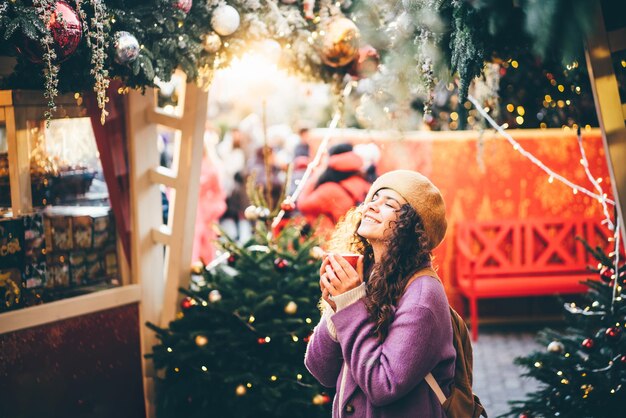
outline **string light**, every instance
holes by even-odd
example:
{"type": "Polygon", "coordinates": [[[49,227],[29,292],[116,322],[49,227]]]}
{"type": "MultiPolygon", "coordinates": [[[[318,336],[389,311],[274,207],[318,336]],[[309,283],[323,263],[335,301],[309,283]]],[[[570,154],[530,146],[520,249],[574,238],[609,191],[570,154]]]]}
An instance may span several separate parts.
{"type": "MultiPolygon", "coordinates": [[[[337,127],[342,115],[341,109],[337,108],[323,139],[318,148],[315,157],[307,166],[306,170],[292,195],[285,198],[285,201],[296,202],[314,168],[320,164],[322,156],[334,131],[337,127]]],[[[272,229],[276,228],[286,213],[282,208],[272,222],[272,229]]],[[[343,99],[347,98],[351,93],[353,86],[351,82],[347,82],[342,93],[343,99]]],[[[320,31],[320,36],[324,35],[323,31],[320,31]]]]}

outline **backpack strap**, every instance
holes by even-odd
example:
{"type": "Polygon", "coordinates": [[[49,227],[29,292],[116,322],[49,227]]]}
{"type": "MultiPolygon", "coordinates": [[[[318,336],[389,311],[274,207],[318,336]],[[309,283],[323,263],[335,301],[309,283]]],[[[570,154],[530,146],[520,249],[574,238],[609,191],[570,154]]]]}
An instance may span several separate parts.
{"type": "MultiPolygon", "coordinates": [[[[425,380],[431,388],[435,394],[442,405],[446,402],[446,397],[438,383],[436,381],[432,373],[428,373],[425,377],[425,380]]],[[[415,280],[419,277],[424,276],[428,276],[433,277],[439,280],[440,279],[435,270],[430,267],[426,267],[416,272],[409,280],[406,285],[405,289],[415,280]]]]}
{"type": "Polygon", "coordinates": [[[434,378],[432,374],[433,373],[428,373],[425,378],[425,380],[431,388],[435,394],[442,405],[446,402],[446,397],[442,390],[434,378]]]}

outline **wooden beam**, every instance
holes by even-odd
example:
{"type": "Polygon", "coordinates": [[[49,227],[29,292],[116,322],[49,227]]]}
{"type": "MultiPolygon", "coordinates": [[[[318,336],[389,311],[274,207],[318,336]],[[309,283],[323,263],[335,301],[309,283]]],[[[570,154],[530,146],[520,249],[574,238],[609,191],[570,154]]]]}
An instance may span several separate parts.
{"type": "Polygon", "coordinates": [[[148,109],[146,115],[148,122],[168,127],[172,129],[182,130],[183,126],[183,121],[180,117],[169,114],[153,109],[148,109]]]}
{"type": "MultiPolygon", "coordinates": [[[[626,163],[626,127],[624,123],[624,116],[619,95],[618,83],[614,72],[611,51],[600,4],[596,3],[595,19],[597,19],[596,30],[589,35],[585,51],[588,70],[595,101],[596,108],[606,152],[613,191],[615,197],[617,212],[621,220],[621,236],[626,240],[626,229],[624,225],[624,209],[626,209],[626,163]]],[[[613,39],[613,43],[618,43],[617,39],[613,39]]]]}
{"type": "Polygon", "coordinates": [[[21,214],[31,212],[32,208],[31,178],[30,169],[30,148],[26,128],[20,129],[18,125],[20,117],[16,115],[14,106],[7,106],[4,108],[6,123],[6,134],[8,149],[9,178],[11,193],[11,205],[13,216],[17,216],[21,214]]]}
{"type": "Polygon", "coordinates": [[[0,317],[0,334],[12,332],[74,317],[80,316],[137,302],[140,298],[140,289],[138,285],[129,285],[96,292],[27,308],[15,311],[3,313],[0,317]]]}
{"type": "Polygon", "coordinates": [[[148,116],[155,105],[154,95],[149,92],[144,95],[136,91],[131,91],[128,96],[127,116],[129,141],[131,212],[132,233],[131,238],[132,279],[141,286],[140,321],[140,329],[144,392],[147,418],[155,418],[154,383],[155,372],[152,361],[146,360],[143,355],[152,352],[152,348],[158,341],[154,332],[145,327],[145,322],[159,323],[163,296],[163,274],[164,256],[162,246],[154,244],[152,230],[162,224],[162,205],[160,188],[150,179],[150,171],[159,164],[159,152],[157,148],[157,132],[156,125],[148,120],[148,116]]]}
{"type": "Polygon", "coordinates": [[[151,231],[151,236],[154,242],[159,244],[166,245],[172,245],[172,234],[170,228],[165,225],[161,225],[157,228],[153,228],[151,231]]]}
{"type": "Polygon", "coordinates": [[[153,168],[149,171],[149,175],[152,182],[157,184],[161,184],[171,188],[177,188],[178,179],[174,171],[166,167],[162,166],[157,166],[159,167],[153,168]]]}
{"type": "Polygon", "coordinates": [[[166,248],[166,277],[161,322],[161,326],[167,326],[175,317],[178,306],[179,295],[178,288],[188,286],[198,198],[200,172],[204,147],[203,141],[207,110],[208,94],[202,90],[194,83],[187,83],[183,92],[184,102],[181,137],[178,146],[178,151],[174,157],[174,169],[178,174],[178,186],[173,200],[170,204],[170,218],[167,222],[171,228],[171,242],[176,244],[166,248]]]}

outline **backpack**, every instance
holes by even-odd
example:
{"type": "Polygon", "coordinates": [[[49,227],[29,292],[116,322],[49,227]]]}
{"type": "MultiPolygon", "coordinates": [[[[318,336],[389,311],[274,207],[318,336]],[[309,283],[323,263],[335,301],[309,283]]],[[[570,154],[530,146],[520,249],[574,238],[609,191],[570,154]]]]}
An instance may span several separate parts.
{"type": "MultiPolygon", "coordinates": [[[[453,332],[453,343],[456,353],[454,381],[452,385],[450,395],[447,399],[430,372],[425,379],[437,396],[446,414],[447,418],[479,418],[481,415],[487,418],[487,414],[478,397],[472,392],[473,370],[473,354],[471,342],[467,326],[459,314],[451,307],[449,307],[453,332]]],[[[407,286],[418,277],[426,275],[440,280],[436,272],[431,268],[425,268],[414,274],[407,284],[407,286]]]]}

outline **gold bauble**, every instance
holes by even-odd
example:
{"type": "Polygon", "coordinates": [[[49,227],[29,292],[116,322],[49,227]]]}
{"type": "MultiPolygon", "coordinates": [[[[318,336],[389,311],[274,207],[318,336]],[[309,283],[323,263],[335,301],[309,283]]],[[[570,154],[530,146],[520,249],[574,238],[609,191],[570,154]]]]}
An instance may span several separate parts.
{"type": "Polygon", "coordinates": [[[285,307],[284,309],[285,313],[289,314],[290,315],[294,315],[297,311],[298,307],[296,303],[294,301],[290,301],[285,307]]]}
{"type": "Polygon", "coordinates": [[[209,32],[209,33],[203,36],[202,42],[203,48],[206,52],[213,53],[218,52],[222,45],[221,37],[217,33],[213,32],[209,32]]]}
{"type": "Polygon", "coordinates": [[[330,20],[323,28],[320,32],[322,36],[321,47],[321,59],[327,65],[336,68],[345,66],[354,60],[358,56],[358,51],[360,34],[359,30],[353,21],[345,17],[337,17],[330,20]]]}
{"type": "Polygon", "coordinates": [[[237,386],[236,391],[235,391],[237,396],[242,396],[246,394],[247,393],[247,389],[246,388],[243,384],[239,384],[241,385],[237,386]]]}
{"type": "Polygon", "coordinates": [[[194,340],[196,345],[199,347],[206,346],[204,345],[208,344],[208,339],[206,336],[202,335],[197,335],[194,340]]]}
{"type": "Polygon", "coordinates": [[[312,401],[314,405],[323,405],[324,403],[324,399],[323,395],[319,394],[318,394],[314,396],[312,401]]]}

